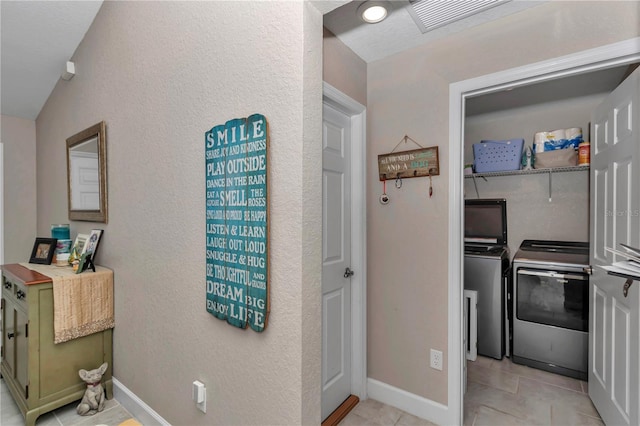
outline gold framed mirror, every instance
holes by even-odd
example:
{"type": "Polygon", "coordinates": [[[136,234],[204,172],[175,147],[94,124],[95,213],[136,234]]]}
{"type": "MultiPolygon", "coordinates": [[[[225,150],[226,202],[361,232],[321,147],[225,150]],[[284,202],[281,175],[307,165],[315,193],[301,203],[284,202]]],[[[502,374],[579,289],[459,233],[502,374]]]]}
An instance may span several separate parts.
{"type": "Polygon", "coordinates": [[[69,220],[87,221],[107,223],[108,214],[107,191],[106,131],[105,121],[102,121],[66,139],[67,151],[68,209],[69,220]]]}

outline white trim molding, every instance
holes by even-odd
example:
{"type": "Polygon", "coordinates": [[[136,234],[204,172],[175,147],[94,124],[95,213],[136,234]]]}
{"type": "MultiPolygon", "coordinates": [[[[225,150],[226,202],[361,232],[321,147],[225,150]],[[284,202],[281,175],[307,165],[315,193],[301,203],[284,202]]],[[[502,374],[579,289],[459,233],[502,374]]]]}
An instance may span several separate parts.
{"type": "Polygon", "coordinates": [[[114,377],[112,377],[114,398],[126,409],[130,412],[137,421],[144,425],[153,425],[170,426],[172,425],[163,418],[149,406],[130,390],[114,377]]]}
{"type": "Polygon", "coordinates": [[[465,99],[468,97],[550,80],[637,62],[640,60],[640,37],[564,56],[450,84],[449,113],[449,215],[451,219],[449,223],[448,288],[448,405],[448,416],[441,424],[462,424],[463,414],[463,375],[464,349],[462,344],[463,326],[462,322],[463,302],[463,207],[464,203],[462,179],[465,99]]]}
{"type": "Polygon", "coordinates": [[[323,81],[323,101],[347,115],[351,118],[351,251],[352,264],[351,268],[355,273],[351,279],[351,299],[352,303],[351,316],[352,354],[351,358],[352,384],[351,393],[363,400],[367,398],[367,341],[366,284],[367,280],[366,245],[366,107],[346,95],[327,83],[323,81]]]}
{"type": "MultiPolygon", "coordinates": [[[[3,144],[4,143],[0,142],[0,264],[4,264],[4,177],[4,168],[3,166],[4,162],[3,144]]],[[[0,345],[1,348],[1,342],[0,345]]]]}
{"type": "Polygon", "coordinates": [[[403,390],[371,378],[369,378],[367,387],[370,398],[391,406],[395,407],[408,413],[421,418],[440,425],[446,425],[451,424],[449,421],[449,410],[447,406],[403,390]]]}

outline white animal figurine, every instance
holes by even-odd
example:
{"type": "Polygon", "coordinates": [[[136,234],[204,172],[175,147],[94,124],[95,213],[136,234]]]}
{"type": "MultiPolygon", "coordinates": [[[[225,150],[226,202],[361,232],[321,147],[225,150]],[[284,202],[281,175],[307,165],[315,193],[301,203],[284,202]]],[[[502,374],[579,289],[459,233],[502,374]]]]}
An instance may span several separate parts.
{"type": "Polygon", "coordinates": [[[107,371],[108,363],[103,363],[99,368],[88,371],[83,369],[79,370],[79,375],[81,379],[87,383],[87,388],[81,401],[77,408],[77,413],[82,416],[94,415],[98,412],[103,411],[105,402],[105,393],[101,381],[103,374],[107,371]]]}

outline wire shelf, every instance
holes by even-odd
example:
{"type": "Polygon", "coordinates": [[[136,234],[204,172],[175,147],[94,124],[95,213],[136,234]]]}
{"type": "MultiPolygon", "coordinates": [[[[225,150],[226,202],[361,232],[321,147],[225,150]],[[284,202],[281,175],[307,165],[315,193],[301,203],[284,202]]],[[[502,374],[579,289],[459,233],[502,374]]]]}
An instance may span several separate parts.
{"type": "Polygon", "coordinates": [[[540,174],[545,174],[561,172],[571,172],[589,170],[590,166],[588,165],[581,165],[579,166],[574,166],[551,168],[524,170],[505,171],[495,172],[476,173],[469,175],[464,175],[465,178],[483,177],[506,176],[517,175],[540,174]]]}

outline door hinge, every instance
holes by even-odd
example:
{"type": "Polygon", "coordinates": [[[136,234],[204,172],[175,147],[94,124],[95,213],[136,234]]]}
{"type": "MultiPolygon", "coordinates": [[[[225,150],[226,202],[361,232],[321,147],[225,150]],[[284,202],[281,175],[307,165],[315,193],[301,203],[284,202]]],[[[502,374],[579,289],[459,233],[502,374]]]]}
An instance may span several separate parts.
{"type": "Polygon", "coordinates": [[[0,359],[4,359],[4,346],[3,346],[1,347],[0,348],[0,359]]]}
{"type": "Polygon", "coordinates": [[[27,322],[25,325],[25,337],[28,338],[29,334],[29,325],[27,322]]]}
{"type": "Polygon", "coordinates": [[[0,299],[0,309],[4,309],[5,301],[4,297],[3,299],[0,299]]]}
{"type": "Polygon", "coordinates": [[[28,399],[29,397],[29,385],[28,383],[25,387],[25,399],[28,399]]]}

